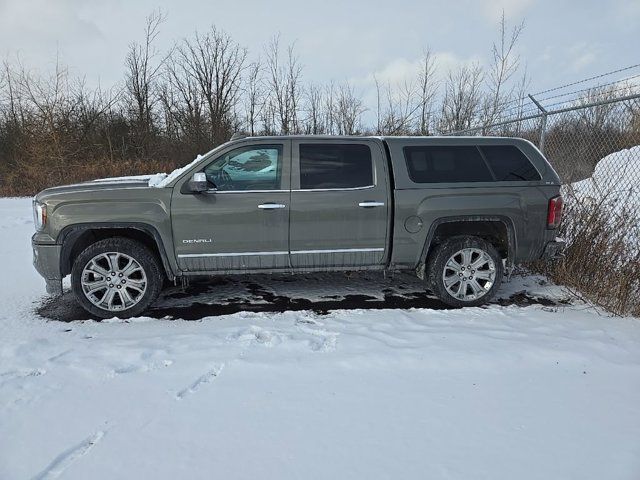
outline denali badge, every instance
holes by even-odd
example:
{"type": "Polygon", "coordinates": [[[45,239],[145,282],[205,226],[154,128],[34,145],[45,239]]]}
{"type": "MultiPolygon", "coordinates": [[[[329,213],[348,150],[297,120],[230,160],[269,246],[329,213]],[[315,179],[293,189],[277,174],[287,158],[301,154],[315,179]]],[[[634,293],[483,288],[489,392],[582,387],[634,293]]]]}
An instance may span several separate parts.
{"type": "Polygon", "coordinates": [[[212,243],[212,239],[210,238],[208,239],[184,239],[182,240],[183,244],[205,243],[212,243]]]}

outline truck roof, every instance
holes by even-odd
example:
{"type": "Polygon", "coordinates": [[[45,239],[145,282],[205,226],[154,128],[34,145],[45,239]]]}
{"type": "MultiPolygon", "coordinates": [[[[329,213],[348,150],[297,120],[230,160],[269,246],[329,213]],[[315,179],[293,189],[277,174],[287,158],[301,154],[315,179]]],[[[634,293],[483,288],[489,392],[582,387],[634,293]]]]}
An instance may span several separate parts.
{"type": "Polygon", "coordinates": [[[376,135],[328,135],[324,134],[320,135],[310,134],[308,135],[300,134],[294,135],[280,135],[258,136],[248,136],[234,135],[233,140],[263,140],[268,139],[281,140],[285,139],[292,140],[352,140],[375,139],[389,141],[394,141],[398,140],[407,141],[423,141],[427,140],[440,141],[462,141],[471,143],[500,142],[509,142],[516,143],[520,141],[528,141],[523,139],[515,137],[485,136],[402,136],[376,135]]]}

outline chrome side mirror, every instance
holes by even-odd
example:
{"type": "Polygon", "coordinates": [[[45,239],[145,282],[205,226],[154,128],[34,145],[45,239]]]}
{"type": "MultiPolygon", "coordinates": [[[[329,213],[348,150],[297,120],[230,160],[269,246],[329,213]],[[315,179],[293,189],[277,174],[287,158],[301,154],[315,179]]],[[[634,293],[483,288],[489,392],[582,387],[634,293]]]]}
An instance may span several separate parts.
{"type": "Polygon", "coordinates": [[[209,190],[206,174],[203,172],[195,172],[192,176],[189,182],[188,181],[189,190],[194,193],[201,193],[205,192],[209,190]]]}

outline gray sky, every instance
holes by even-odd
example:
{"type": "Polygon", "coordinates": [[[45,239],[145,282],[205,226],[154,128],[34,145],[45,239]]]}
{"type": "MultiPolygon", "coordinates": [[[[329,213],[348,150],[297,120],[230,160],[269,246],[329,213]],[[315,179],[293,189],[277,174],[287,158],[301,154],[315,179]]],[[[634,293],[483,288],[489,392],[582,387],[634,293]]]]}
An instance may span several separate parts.
{"type": "Polygon", "coordinates": [[[18,54],[26,66],[43,70],[52,68],[58,51],[62,62],[70,67],[73,73],[85,76],[90,85],[98,81],[106,87],[123,79],[123,61],[130,41],[141,40],[145,16],[159,6],[167,15],[157,46],[165,51],[177,40],[198,30],[202,31],[214,24],[228,32],[255,57],[272,36],[280,31],[282,44],[296,42],[305,80],[322,82],[350,80],[366,97],[375,73],[379,79],[394,81],[415,72],[423,48],[428,45],[437,55],[441,74],[461,62],[477,60],[486,64],[490,55],[492,41],[497,38],[497,25],[502,9],[512,25],[524,19],[526,27],[521,37],[519,51],[532,79],[531,88],[534,92],[610,70],[640,62],[640,0],[487,0],[483,1],[455,0],[446,2],[431,0],[352,0],[291,1],[99,0],[0,0],[0,56],[15,59],[18,54]]]}

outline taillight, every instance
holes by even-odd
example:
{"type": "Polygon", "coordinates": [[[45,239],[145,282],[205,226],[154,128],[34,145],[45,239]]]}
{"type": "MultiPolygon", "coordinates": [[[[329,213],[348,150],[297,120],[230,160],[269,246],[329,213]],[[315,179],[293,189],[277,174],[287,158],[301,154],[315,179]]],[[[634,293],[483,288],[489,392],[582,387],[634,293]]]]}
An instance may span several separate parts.
{"type": "Polygon", "coordinates": [[[552,229],[556,229],[560,225],[561,221],[563,206],[563,199],[560,195],[550,199],[548,205],[547,228],[552,229]]]}

